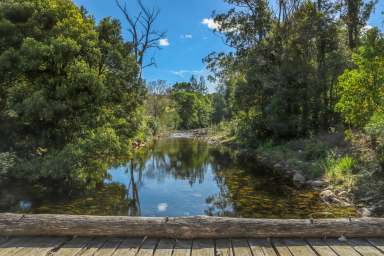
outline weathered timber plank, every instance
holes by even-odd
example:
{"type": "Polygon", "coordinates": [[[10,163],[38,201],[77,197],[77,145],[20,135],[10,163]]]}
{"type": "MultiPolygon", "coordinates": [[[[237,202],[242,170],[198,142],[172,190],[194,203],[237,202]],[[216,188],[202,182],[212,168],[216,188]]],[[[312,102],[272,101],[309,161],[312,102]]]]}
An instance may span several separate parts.
{"type": "Polygon", "coordinates": [[[74,238],[70,241],[66,243],[61,247],[59,249],[57,252],[53,253],[54,256],[74,256],[78,255],[81,251],[86,249],[87,244],[90,242],[91,238],[87,237],[76,237],[78,238],[74,238]]]}
{"type": "Polygon", "coordinates": [[[349,239],[348,242],[354,249],[362,255],[365,256],[384,256],[384,254],[382,253],[377,249],[373,246],[367,241],[363,239],[349,239]]]}
{"type": "Polygon", "coordinates": [[[285,244],[281,239],[273,239],[272,242],[277,251],[280,256],[293,256],[288,248],[285,244]]]}
{"type": "Polygon", "coordinates": [[[219,239],[215,241],[215,252],[216,256],[233,256],[233,254],[231,246],[231,241],[228,239],[219,239]]]}
{"type": "Polygon", "coordinates": [[[174,248],[173,255],[171,256],[189,256],[191,255],[192,241],[193,240],[176,240],[175,246],[174,248]]]}
{"type": "Polygon", "coordinates": [[[292,255],[297,256],[317,256],[315,252],[312,249],[307,243],[307,242],[302,239],[284,239],[283,241],[290,251],[292,255]]]}
{"type": "Polygon", "coordinates": [[[379,250],[384,253],[384,239],[380,238],[368,238],[367,241],[374,246],[379,250]]]}
{"type": "MultiPolygon", "coordinates": [[[[246,239],[234,239],[232,240],[232,244],[234,255],[235,256],[252,256],[252,252],[246,239]]],[[[260,256],[257,254],[253,255],[256,256],[260,256]]]]}
{"type": "Polygon", "coordinates": [[[326,239],[327,244],[340,256],[360,256],[360,254],[353,249],[348,243],[341,241],[340,241],[337,239],[326,239]]]}
{"type": "Polygon", "coordinates": [[[33,239],[26,237],[18,237],[16,238],[12,238],[5,243],[1,245],[0,246],[0,256],[2,256],[11,255],[24,248],[24,246],[28,245],[33,239]]]}
{"type": "Polygon", "coordinates": [[[106,238],[95,238],[88,243],[86,247],[86,250],[83,251],[82,250],[80,255],[83,256],[94,256],[95,253],[103,246],[106,241],[106,238]]]}
{"type": "Polygon", "coordinates": [[[84,216],[62,215],[34,215],[0,214],[0,236],[36,236],[40,235],[55,236],[104,236],[127,237],[142,237],[149,236],[153,238],[175,238],[184,239],[207,238],[254,238],[277,237],[282,238],[305,237],[339,237],[343,235],[350,237],[384,237],[384,219],[379,218],[333,219],[306,220],[302,219],[256,219],[212,217],[206,216],[165,218],[157,217],[135,217],[113,216],[84,216]]]}
{"type": "Polygon", "coordinates": [[[146,239],[140,248],[136,255],[137,256],[152,256],[154,255],[154,251],[158,242],[158,240],[154,239],[146,239]]]}
{"type": "Polygon", "coordinates": [[[58,237],[54,238],[45,238],[40,240],[36,239],[34,243],[29,244],[29,246],[22,249],[18,251],[13,255],[15,256],[32,256],[30,255],[37,256],[46,256],[48,253],[57,248],[67,241],[69,239],[62,237],[58,237]]]}
{"type": "Polygon", "coordinates": [[[254,256],[259,256],[259,254],[263,256],[277,256],[277,255],[269,239],[248,239],[248,242],[252,252],[254,256]],[[262,255],[260,252],[260,251],[263,253],[262,255]]]}
{"type": "Polygon", "coordinates": [[[312,249],[316,251],[317,252],[319,256],[338,256],[328,245],[324,240],[320,239],[307,239],[308,243],[311,245],[312,249]]]}
{"type": "Polygon", "coordinates": [[[128,238],[130,239],[125,239],[120,245],[113,256],[135,256],[136,253],[139,249],[143,241],[143,239],[132,239],[128,238]]]}
{"type": "Polygon", "coordinates": [[[192,253],[190,254],[193,256],[215,256],[214,247],[214,241],[212,240],[202,240],[198,239],[193,241],[192,253]]]}
{"type": "Polygon", "coordinates": [[[118,238],[110,238],[112,239],[108,239],[99,250],[95,252],[94,256],[112,256],[119,246],[123,240],[118,238]]]}
{"type": "Polygon", "coordinates": [[[175,245],[175,240],[173,239],[161,239],[155,251],[155,256],[171,256],[173,251],[173,249],[175,245]]]}

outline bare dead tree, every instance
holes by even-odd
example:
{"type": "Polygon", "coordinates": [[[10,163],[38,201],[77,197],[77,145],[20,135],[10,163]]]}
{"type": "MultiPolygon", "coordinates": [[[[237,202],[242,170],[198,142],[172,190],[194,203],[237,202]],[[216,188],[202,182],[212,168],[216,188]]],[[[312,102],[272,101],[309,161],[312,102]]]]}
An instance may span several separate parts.
{"type": "Polygon", "coordinates": [[[142,70],[145,68],[156,65],[154,57],[152,57],[149,63],[144,63],[145,56],[149,49],[153,48],[160,49],[159,40],[165,38],[166,33],[157,31],[154,27],[154,25],[159,16],[160,12],[159,8],[149,8],[144,5],[141,0],[137,0],[139,7],[139,11],[136,16],[129,13],[127,3],[120,0],[115,0],[118,7],[124,15],[128,23],[128,30],[130,37],[130,43],[132,44],[133,52],[135,58],[138,65],[140,69],[140,79],[142,74],[142,70]]]}

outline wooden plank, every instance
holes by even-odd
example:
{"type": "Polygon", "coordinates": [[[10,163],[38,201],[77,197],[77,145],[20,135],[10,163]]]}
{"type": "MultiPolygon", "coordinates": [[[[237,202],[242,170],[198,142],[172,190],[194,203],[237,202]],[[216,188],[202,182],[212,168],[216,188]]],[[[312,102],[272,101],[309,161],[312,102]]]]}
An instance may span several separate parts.
{"type": "Polygon", "coordinates": [[[284,242],[290,251],[292,255],[297,256],[317,256],[316,254],[307,243],[307,242],[302,239],[283,239],[284,242]]]}
{"type": "Polygon", "coordinates": [[[174,248],[173,255],[171,256],[189,256],[191,255],[192,241],[193,240],[176,240],[175,246],[174,248]]]}
{"type": "Polygon", "coordinates": [[[143,239],[134,239],[128,238],[130,239],[125,239],[120,245],[113,256],[135,256],[136,253],[139,249],[143,241],[143,239]]]}
{"type": "Polygon", "coordinates": [[[251,251],[252,251],[254,256],[277,256],[277,255],[269,239],[249,239],[248,241],[251,251]]]}
{"type": "Polygon", "coordinates": [[[384,254],[382,253],[377,249],[373,246],[367,241],[363,239],[349,239],[348,242],[354,249],[362,255],[365,256],[384,256],[384,254]]]}
{"type": "Polygon", "coordinates": [[[293,256],[288,248],[285,244],[281,239],[273,239],[272,242],[277,251],[280,256],[293,256]]]}
{"type": "Polygon", "coordinates": [[[113,255],[123,240],[118,238],[110,238],[112,239],[108,239],[103,245],[94,255],[95,256],[109,256],[113,255]]]}
{"type": "Polygon", "coordinates": [[[161,239],[155,251],[155,256],[171,256],[173,251],[173,249],[175,245],[175,240],[173,239],[161,239]]]}
{"type": "Polygon", "coordinates": [[[193,241],[192,254],[190,255],[195,256],[215,256],[214,245],[214,241],[209,239],[205,240],[198,239],[193,241]]]}
{"type": "Polygon", "coordinates": [[[384,239],[382,238],[368,238],[367,241],[374,246],[379,250],[384,253],[384,239]]]}
{"type": "Polygon", "coordinates": [[[320,219],[311,220],[305,219],[263,219],[229,218],[205,216],[187,217],[140,217],[118,216],[89,216],[67,215],[51,215],[47,214],[39,215],[0,214],[0,228],[2,236],[37,236],[41,235],[54,236],[97,236],[120,237],[142,237],[149,236],[153,238],[177,238],[181,239],[204,238],[208,239],[233,238],[264,238],[268,237],[283,238],[312,237],[339,237],[343,235],[347,237],[384,237],[384,218],[320,219]]]}
{"type": "Polygon", "coordinates": [[[231,246],[231,241],[228,239],[219,239],[215,241],[215,255],[218,256],[233,256],[233,254],[231,246]]]}
{"type": "Polygon", "coordinates": [[[328,245],[324,240],[320,239],[307,239],[308,243],[311,245],[312,249],[316,251],[317,252],[319,256],[338,256],[328,245]]]}
{"type": "MultiPolygon", "coordinates": [[[[233,239],[232,242],[233,252],[235,256],[252,256],[252,252],[250,248],[247,240],[243,239],[233,239]]],[[[258,256],[257,253],[256,255],[258,256]]]]}
{"type": "Polygon", "coordinates": [[[22,249],[30,243],[31,243],[31,238],[25,237],[19,237],[17,238],[12,238],[8,241],[7,242],[0,245],[0,256],[12,255],[13,254],[22,249]]]}
{"type": "Polygon", "coordinates": [[[47,237],[45,238],[37,239],[32,243],[22,249],[14,254],[14,256],[45,256],[50,252],[54,250],[64,244],[68,239],[69,238],[61,237],[47,237]]]}
{"type": "Polygon", "coordinates": [[[54,256],[74,256],[79,254],[82,250],[86,250],[87,243],[88,244],[91,240],[91,238],[87,237],[77,237],[66,243],[61,247],[59,249],[57,252],[53,253],[54,256]]]}
{"type": "Polygon", "coordinates": [[[360,254],[353,249],[348,243],[341,241],[340,241],[337,239],[326,239],[326,243],[340,256],[360,256],[360,254]]]}
{"type": "Polygon", "coordinates": [[[87,244],[86,250],[82,251],[80,255],[83,256],[94,256],[94,255],[103,245],[106,241],[106,238],[96,238],[92,240],[87,244]]]}
{"type": "Polygon", "coordinates": [[[154,254],[155,249],[158,242],[158,240],[156,239],[146,239],[140,248],[136,255],[137,256],[153,256],[154,254]]]}

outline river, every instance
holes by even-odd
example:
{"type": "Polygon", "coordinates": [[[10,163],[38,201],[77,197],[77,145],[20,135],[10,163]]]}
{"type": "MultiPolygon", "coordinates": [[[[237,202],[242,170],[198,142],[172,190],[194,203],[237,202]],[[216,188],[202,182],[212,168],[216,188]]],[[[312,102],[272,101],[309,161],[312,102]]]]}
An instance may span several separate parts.
{"type": "Polygon", "coordinates": [[[348,207],[339,207],[327,205],[321,201],[316,191],[295,188],[289,181],[251,162],[237,160],[233,153],[230,149],[220,146],[214,146],[194,139],[177,137],[160,140],[137,153],[132,160],[125,165],[111,168],[105,181],[96,190],[78,195],[66,195],[55,193],[51,193],[52,189],[36,184],[17,183],[4,185],[0,190],[0,208],[1,212],[111,215],[150,216],[175,216],[206,215],[263,218],[347,217],[356,215],[355,209],[348,207]]]}

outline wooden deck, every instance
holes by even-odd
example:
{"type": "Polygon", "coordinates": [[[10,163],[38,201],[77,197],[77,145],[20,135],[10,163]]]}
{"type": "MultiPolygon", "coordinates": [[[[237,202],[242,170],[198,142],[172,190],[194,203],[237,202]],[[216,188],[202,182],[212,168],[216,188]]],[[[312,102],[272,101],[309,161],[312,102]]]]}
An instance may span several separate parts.
{"type": "Polygon", "coordinates": [[[4,238],[0,237],[0,256],[118,256],[319,256],[367,256],[384,255],[384,239],[378,238],[351,239],[340,241],[337,239],[286,239],[282,238],[274,239],[222,239],[212,240],[208,239],[186,240],[162,239],[107,238],[99,237],[95,238],[81,237],[69,238],[71,237],[22,237],[4,238]]]}

